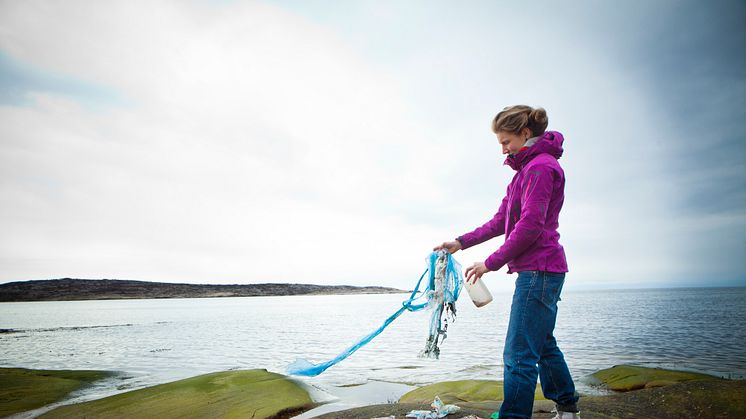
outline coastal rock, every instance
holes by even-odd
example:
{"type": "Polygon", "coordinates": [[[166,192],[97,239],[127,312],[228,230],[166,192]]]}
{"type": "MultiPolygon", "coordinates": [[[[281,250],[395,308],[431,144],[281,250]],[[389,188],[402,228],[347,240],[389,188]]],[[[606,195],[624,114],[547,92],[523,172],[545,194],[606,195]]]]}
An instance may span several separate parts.
{"type": "MultiPolygon", "coordinates": [[[[495,401],[503,399],[503,382],[491,380],[462,380],[458,381],[450,381],[437,383],[420,387],[405,394],[399,399],[399,403],[431,403],[435,396],[439,396],[443,403],[450,404],[469,402],[474,402],[495,401]]],[[[545,400],[541,388],[537,385],[535,396],[535,400],[545,400]]]]}
{"type": "MultiPolygon", "coordinates": [[[[746,380],[696,380],[687,382],[680,382],[662,387],[641,389],[636,391],[623,392],[606,395],[588,396],[582,395],[578,404],[583,419],[634,418],[678,419],[683,418],[746,418],[746,380]]],[[[409,410],[427,410],[432,400],[426,403],[414,404],[401,403],[369,406],[334,412],[319,416],[320,419],[367,419],[392,415],[398,418],[403,418],[409,410]]],[[[473,414],[488,419],[491,413],[499,410],[501,401],[492,402],[451,402],[463,408],[459,413],[464,415],[473,414]]],[[[551,412],[554,402],[537,400],[534,404],[532,418],[537,419],[549,419],[556,416],[551,412]]]]}
{"type": "Polygon", "coordinates": [[[104,371],[77,370],[34,370],[19,368],[0,368],[0,417],[31,410],[62,400],[69,394],[95,381],[108,377],[111,373],[104,371]]]}
{"type": "Polygon", "coordinates": [[[265,418],[305,411],[313,407],[314,403],[307,392],[299,385],[283,375],[269,372],[263,369],[218,372],[136,390],[88,402],[60,407],[40,417],[48,418],[91,417],[163,418],[168,417],[191,418],[220,417],[265,418]]]}
{"type": "Polygon", "coordinates": [[[633,390],[670,385],[675,383],[702,380],[722,380],[718,377],[699,373],[682,371],[678,371],[655,368],[642,367],[629,365],[617,365],[610,368],[598,371],[592,374],[587,382],[604,386],[611,390],[624,392],[633,390]]]}
{"type": "Polygon", "coordinates": [[[696,380],[676,383],[660,387],[643,389],[598,396],[582,396],[578,404],[583,419],[606,418],[654,418],[658,419],[703,418],[746,418],[746,380],[734,380],[721,379],[717,380],[696,380]]]}
{"type": "Polygon", "coordinates": [[[646,383],[645,384],[644,388],[649,388],[662,387],[673,384],[677,383],[679,381],[667,380],[654,380],[646,383]]]}

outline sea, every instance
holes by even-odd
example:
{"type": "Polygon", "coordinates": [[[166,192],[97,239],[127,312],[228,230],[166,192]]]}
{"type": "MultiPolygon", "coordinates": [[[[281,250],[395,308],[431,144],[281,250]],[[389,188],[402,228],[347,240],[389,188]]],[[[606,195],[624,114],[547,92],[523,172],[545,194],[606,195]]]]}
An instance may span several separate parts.
{"type": "MultiPolygon", "coordinates": [[[[327,361],[381,325],[409,296],[405,294],[370,294],[221,298],[114,300],[0,303],[0,366],[42,369],[84,369],[116,371],[114,376],[74,394],[67,402],[83,401],[216,371],[260,368],[281,374],[298,357],[317,363],[327,361]]],[[[700,372],[726,378],[744,379],[746,375],[746,287],[727,288],[692,288],[562,291],[555,334],[580,394],[600,394],[605,390],[593,386],[587,377],[595,371],[623,364],[700,372]]],[[[510,293],[495,294],[492,303],[477,309],[464,291],[457,303],[457,317],[449,326],[439,359],[419,358],[427,337],[430,311],[405,312],[380,335],[345,360],[316,377],[296,377],[318,401],[329,402],[325,410],[367,404],[394,402],[403,393],[420,385],[453,379],[503,379],[503,350],[512,297],[510,293]]]]}

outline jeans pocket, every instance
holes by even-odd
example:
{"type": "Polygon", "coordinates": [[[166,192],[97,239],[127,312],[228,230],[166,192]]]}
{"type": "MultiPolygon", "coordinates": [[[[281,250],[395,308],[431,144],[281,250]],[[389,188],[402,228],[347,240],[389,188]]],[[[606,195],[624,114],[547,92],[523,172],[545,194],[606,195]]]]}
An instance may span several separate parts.
{"type": "Polygon", "coordinates": [[[543,284],[541,300],[548,305],[556,305],[560,299],[560,295],[564,281],[564,275],[542,273],[543,284]]]}
{"type": "Polygon", "coordinates": [[[516,280],[516,289],[534,289],[538,279],[539,279],[540,273],[539,271],[520,271],[516,280]]]}

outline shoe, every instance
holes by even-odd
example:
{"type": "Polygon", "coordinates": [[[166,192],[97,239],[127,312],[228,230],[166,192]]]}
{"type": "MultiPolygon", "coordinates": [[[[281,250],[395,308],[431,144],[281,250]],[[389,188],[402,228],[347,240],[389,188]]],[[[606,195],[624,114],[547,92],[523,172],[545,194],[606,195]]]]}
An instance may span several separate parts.
{"type": "Polygon", "coordinates": [[[570,412],[558,411],[556,408],[551,411],[556,413],[556,415],[550,419],[580,419],[579,413],[570,412]]]}

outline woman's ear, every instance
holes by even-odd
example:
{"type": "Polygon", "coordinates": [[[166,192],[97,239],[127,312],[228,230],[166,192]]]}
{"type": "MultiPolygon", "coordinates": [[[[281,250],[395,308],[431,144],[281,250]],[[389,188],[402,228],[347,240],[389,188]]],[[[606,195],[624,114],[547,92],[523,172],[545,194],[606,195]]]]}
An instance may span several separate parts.
{"type": "Polygon", "coordinates": [[[524,141],[531,137],[531,135],[532,133],[530,128],[526,127],[521,131],[522,137],[522,138],[524,141]]]}

